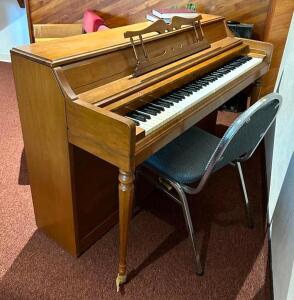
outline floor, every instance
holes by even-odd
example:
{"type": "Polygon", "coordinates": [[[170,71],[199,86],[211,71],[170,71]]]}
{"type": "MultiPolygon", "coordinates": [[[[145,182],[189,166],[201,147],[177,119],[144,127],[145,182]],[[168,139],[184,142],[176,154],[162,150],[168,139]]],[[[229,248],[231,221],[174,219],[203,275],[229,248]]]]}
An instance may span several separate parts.
{"type": "Polygon", "coordinates": [[[129,248],[129,280],[121,293],[116,293],[114,280],[117,272],[118,234],[118,226],[114,227],[78,259],[73,258],[36,228],[27,172],[23,150],[23,145],[12,73],[10,64],[0,63],[0,235],[0,299],[163,299],[240,299],[270,299],[270,291],[268,261],[268,242],[264,230],[264,218],[262,210],[264,184],[261,164],[262,154],[260,148],[255,154],[243,167],[248,186],[248,192],[252,205],[255,227],[251,230],[246,227],[245,218],[236,170],[229,166],[214,174],[202,193],[189,199],[193,220],[201,245],[201,254],[205,269],[205,276],[199,277],[194,274],[193,255],[180,208],[159,192],[152,192],[142,204],[143,209],[132,218],[129,248]]]}

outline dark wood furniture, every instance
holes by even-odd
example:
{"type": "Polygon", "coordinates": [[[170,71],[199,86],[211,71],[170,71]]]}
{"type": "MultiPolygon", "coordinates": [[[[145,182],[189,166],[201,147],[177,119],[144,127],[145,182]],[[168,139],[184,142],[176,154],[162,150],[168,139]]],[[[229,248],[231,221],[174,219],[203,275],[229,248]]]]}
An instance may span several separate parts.
{"type": "Polygon", "coordinates": [[[25,2],[24,1],[26,0],[17,0],[18,3],[21,8],[25,8],[25,2]]]}

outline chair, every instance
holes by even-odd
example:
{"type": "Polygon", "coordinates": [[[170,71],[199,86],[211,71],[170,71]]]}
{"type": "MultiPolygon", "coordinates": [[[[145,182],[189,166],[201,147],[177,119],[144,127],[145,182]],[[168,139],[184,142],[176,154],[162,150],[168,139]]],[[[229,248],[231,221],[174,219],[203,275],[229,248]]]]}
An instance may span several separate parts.
{"type": "Polygon", "coordinates": [[[216,171],[229,164],[236,166],[239,174],[244,197],[248,226],[252,228],[252,221],[246,188],[241,165],[241,162],[248,160],[254,152],[257,147],[274,121],[282,100],[281,96],[275,93],[272,93],[259,100],[236,119],[227,130],[221,139],[196,127],[191,128],[148,159],[143,165],[155,172],[158,176],[156,180],[140,170],[139,172],[154,183],[157,187],[182,206],[186,224],[192,243],[194,253],[196,260],[196,273],[199,275],[203,274],[198,247],[187,201],[186,194],[197,194],[202,190],[212,172],[216,171]],[[198,185],[191,186],[198,182],[198,185]]]}
{"type": "Polygon", "coordinates": [[[87,10],[84,12],[83,19],[83,30],[87,33],[95,32],[103,29],[104,30],[109,28],[105,26],[105,22],[104,21],[101,17],[97,15],[95,11],[91,10],[87,10]],[[101,29],[100,28],[101,26],[101,29]]]}

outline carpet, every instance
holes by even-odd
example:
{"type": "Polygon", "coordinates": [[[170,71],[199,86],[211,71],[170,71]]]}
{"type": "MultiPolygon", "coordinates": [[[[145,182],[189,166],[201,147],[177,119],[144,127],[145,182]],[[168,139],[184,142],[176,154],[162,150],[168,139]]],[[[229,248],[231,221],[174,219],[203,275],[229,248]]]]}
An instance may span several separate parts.
{"type": "Polygon", "coordinates": [[[118,226],[115,226],[78,259],[72,257],[36,228],[27,172],[23,150],[23,144],[11,67],[9,63],[0,63],[0,227],[0,299],[172,299],[223,299],[228,300],[239,299],[270,299],[270,292],[268,258],[268,241],[264,229],[264,188],[262,161],[262,152],[259,148],[252,158],[244,164],[244,171],[251,202],[255,227],[251,230],[247,228],[240,187],[236,170],[232,167],[226,167],[212,176],[204,190],[198,195],[189,198],[193,221],[201,246],[201,258],[205,268],[204,276],[196,276],[194,270],[194,258],[181,210],[178,206],[157,190],[153,192],[141,202],[142,208],[132,219],[131,224],[128,256],[129,280],[120,294],[115,292],[115,278],[117,273],[118,253],[118,226]]]}

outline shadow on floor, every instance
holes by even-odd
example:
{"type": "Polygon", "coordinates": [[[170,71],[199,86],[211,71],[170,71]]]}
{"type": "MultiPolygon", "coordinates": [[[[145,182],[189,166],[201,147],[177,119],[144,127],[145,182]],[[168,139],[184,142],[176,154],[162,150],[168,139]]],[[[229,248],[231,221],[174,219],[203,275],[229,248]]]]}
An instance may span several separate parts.
{"type": "Polygon", "coordinates": [[[20,160],[20,167],[19,171],[18,184],[21,185],[29,185],[28,171],[27,167],[25,154],[25,150],[23,149],[20,160]]]}

